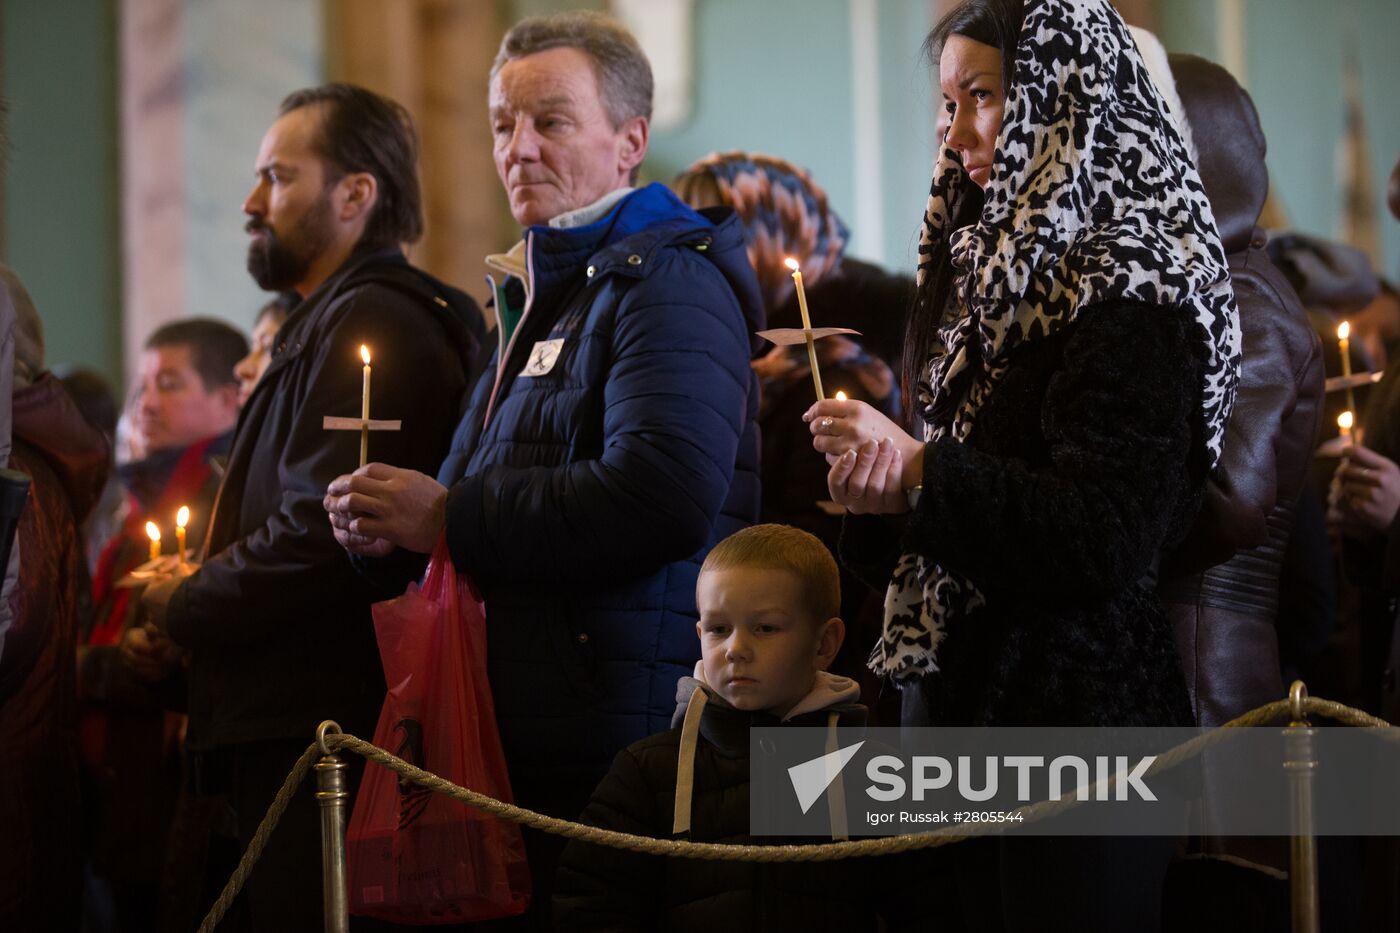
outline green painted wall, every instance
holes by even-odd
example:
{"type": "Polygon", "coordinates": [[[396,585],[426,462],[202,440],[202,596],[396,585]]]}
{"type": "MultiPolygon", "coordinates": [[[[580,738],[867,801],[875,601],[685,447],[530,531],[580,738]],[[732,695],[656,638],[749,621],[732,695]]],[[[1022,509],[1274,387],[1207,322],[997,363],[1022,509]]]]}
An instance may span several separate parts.
{"type": "MultiPolygon", "coordinates": [[[[741,149],[777,155],[806,167],[826,190],[831,203],[850,226],[858,222],[854,143],[856,101],[853,96],[850,1],[846,0],[697,0],[695,7],[695,101],[691,120],[682,128],[654,133],[646,170],[650,177],[665,181],[694,160],[714,150],[741,149]]],[[[927,0],[877,0],[877,50],[879,96],[880,250],[863,255],[895,269],[912,269],[931,163],[932,137],[927,71],[919,56],[920,43],[931,25],[927,0]]],[[[859,231],[855,231],[855,252],[861,253],[859,231]]]]}
{"type": "MultiPolygon", "coordinates": [[[[1275,190],[1296,229],[1335,238],[1342,199],[1335,158],[1345,119],[1343,80],[1345,56],[1355,54],[1359,64],[1370,147],[1372,181],[1386,273],[1400,278],[1400,226],[1383,205],[1388,177],[1400,154],[1400,111],[1392,96],[1400,86],[1400,56],[1394,52],[1395,38],[1400,35],[1400,3],[1395,0],[1350,0],[1325,5],[1312,0],[1248,0],[1246,36],[1247,86],[1256,104],[1269,145],[1268,162],[1275,190]],[[1351,34],[1357,36],[1353,50],[1348,48],[1351,34]]],[[[1162,0],[1162,39],[1169,50],[1191,52],[1218,59],[1214,0],[1162,0]]]]}
{"type": "Polygon", "coordinates": [[[117,113],[115,0],[3,0],[3,89],[9,104],[9,158],[6,179],[5,213],[7,260],[25,282],[45,323],[48,364],[79,363],[96,369],[121,386],[119,176],[117,113]]]}
{"type": "Polygon", "coordinates": [[[744,150],[780,156],[806,167],[827,191],[832,204],[849,221],[852,215],[851,134],[852,124],[851,53],[847,36],[849,17],[845,0],[764,0],[698,0],[695,5],[695,92],[691,119],[676,130],[654,132],[645,171],[652,177],[666,182],[696,159],[716,150],[744,150]]]}

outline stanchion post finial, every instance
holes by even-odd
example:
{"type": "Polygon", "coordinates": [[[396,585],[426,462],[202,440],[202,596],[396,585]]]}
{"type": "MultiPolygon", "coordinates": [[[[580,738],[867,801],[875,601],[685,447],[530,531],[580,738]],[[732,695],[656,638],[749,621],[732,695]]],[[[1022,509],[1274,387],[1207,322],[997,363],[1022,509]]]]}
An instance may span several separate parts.
{"type": "Polygon", "coordinates": [[[324,933],[349,933],[347,865],[345,841],[346,813],[349,796],[346,777],[347,764],[327,748],[326,735],[342,731],[334,721],[327,720],[317,728],[316,739],[322,758],[315,766],[318,788],[316,796],[321,808],[323,872],[324,933]]]}

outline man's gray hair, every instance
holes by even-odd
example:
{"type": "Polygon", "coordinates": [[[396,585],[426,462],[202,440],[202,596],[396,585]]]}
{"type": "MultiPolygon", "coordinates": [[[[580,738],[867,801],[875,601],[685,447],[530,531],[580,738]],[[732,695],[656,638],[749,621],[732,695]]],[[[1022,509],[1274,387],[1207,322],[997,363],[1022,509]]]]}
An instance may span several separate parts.
{"type": "Polygon", "coordinates": [[[492,80],[507,62],[533,54],[561,47],[576,48],[588,55],[592,62],[602,101],[614,128],[618,129],[628,120],[638,117],[650,119],[652,112],[653,78],[649,62],[634,36],[613,18],[595,11],[572,11],[552,15],[531,17],[521,21],[504,36],[491,70],[492,80]]]}

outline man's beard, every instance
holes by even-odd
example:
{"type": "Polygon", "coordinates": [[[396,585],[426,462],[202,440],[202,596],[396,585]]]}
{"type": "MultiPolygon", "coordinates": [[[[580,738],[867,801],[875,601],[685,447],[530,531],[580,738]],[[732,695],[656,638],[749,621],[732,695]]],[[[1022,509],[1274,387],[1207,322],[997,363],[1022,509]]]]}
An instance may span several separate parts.
{"type": "Polygon", "coordinates": [[[332,238],[330,197],[326,193],[293,223],[283,239],[271,226],[254,217],[244,228],[250,232],[261,231],[263,236],[250,242],[247,257],[247,269],[261,289],[272,291],[288,291],[305,279],[312,263],[327,249],[332,238]]]}

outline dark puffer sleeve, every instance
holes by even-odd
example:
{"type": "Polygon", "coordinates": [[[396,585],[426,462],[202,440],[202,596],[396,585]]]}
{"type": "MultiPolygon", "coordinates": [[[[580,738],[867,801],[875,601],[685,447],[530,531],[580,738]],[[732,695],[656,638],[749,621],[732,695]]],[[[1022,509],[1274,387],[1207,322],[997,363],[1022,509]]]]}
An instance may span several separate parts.
{"type": "Polygon", "coordinates": [[[969,577],[983,592],[1033,598],[1044,604],[1080,604],[1124,590],[1148,571],[1203,476],[1192,478],[1193,447],[1198,448],[1204,344],[1194,323],[1182,313],[1142,302],[1105,302],[1083,310],[1066,338],[1062,365],[1050,381],[1041,409],[1041,424],[1049,446],[1050,464],[1035,467],[1022,460],[986,454],[976,448],[976,425],[969,444],[945,438],[926,447],[922,498],[911,519],[906,545],[969,577]]]}
{"type": "MultiPolygon", "coordinates": [[[[568,843],[560,861],[553,902],[554,929],[562,931],[608,931],[649,930],[656,927],[658,909],[656,900],[664,874],[664,859],[574,840],[568,843]]],[[[655,808],[656,793],[647,780],[645,768],[630,748],[618,753],[607,775],[599,785],[578,821],[587,825],[645,836],[659,836],[655,808]]]]}

